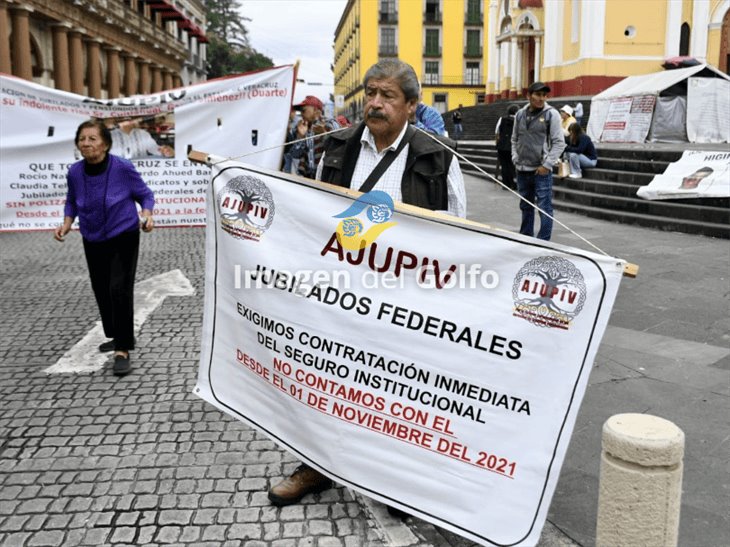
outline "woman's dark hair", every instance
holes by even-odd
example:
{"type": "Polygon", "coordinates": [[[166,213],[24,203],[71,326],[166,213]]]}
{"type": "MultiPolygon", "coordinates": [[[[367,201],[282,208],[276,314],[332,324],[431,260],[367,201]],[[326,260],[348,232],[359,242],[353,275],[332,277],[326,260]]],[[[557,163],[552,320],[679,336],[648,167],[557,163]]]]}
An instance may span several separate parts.
{"type": "Polygon", "coordinates": [[[576,122],[570,125],[568,129],[571,141],[576,144],[580,137],[580,135],[584,133],[583,129],[582,129],[581,125],[576,122]]]}
{"type": "Polygon", "coordinates": [[[112,139],[110,131],[102,121],[94,119],[95,120],[89,120],[82,123],[78,126],[75,137],[74,142],[78,147],[78,140],[79,142],[80,135],[83,129],[95,127],[99,129],[99,132],[103,141],[110,149],[112,145],[112,139]]]}
{"type": "Polygon", "coordinates": [[[508,107],[507,114],[510,115],[514,115],[518,112],[519,108],[520,107],[516,104],[512,104],[508,107]]]}

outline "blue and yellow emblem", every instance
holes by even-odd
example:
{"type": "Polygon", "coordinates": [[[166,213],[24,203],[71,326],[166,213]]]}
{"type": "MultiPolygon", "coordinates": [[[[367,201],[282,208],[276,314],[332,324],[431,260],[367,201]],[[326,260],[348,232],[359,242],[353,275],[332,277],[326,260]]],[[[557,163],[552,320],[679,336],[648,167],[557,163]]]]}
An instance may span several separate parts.
{"type": "Polygon", "coordinates": [[[371,191],[362,195],[347,209],[334,217],[343,219],[338,225],[336,231],[338,241],[343,248],[350,250],[356,250],[368,247],[387,229],[398,224],[390,221],[394,211],[394,204],[390,195],[382,191],[371,191]],[[368,219],[374,224],[363,233],[364,227],[363,222],[356,217],[365,211],[368,219]]]}

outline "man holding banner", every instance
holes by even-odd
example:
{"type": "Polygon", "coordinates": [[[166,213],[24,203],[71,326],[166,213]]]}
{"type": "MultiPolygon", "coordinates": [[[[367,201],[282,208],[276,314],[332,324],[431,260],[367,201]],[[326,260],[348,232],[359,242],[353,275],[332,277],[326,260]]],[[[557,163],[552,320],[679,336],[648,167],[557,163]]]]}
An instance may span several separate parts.
{"type": "MultiPolygon", "coordinates": [[[[374,190],[385,192],[394,200],[432,210],[441,210],[464,218],[466,214],[466,196],[463,178],[458,162],[453,160],[453,153],[436,139],[412,127],[408,120],[414,115],[419,100],[420,88],[416,74],[411,66],[397,59],[385,59],[372,66],[364,76],[366,103],[364,109],[364,122],[355,127],[331,135],[325,145],[325,152],[318,166],[317,179],[365,193],[374,190]]],[[[271,488],[268,495],[274,505],[281,506],[295,503],[308,493],[320,492],[331,487],[331,479],[305,464],[301,464],[292,475],[271,488]]]]}

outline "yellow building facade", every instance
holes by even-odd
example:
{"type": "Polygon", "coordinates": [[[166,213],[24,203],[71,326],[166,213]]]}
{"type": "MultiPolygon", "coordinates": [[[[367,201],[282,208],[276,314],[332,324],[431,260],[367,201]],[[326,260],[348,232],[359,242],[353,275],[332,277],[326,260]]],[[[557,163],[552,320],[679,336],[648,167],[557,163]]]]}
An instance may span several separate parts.
{"type": "Polygon", "coordinates": [[[500,99],[522,97],[530,83],[540,80],[550,84],[553,96],[580,96],[596,94],[626,76],[656,72],[668,58],[689,57],[714,65],[724,72],[729,72],[730,0],[349,0],[336,30],[334,71],[336,110],[355,120],[361,116],[363,103],[362,78],[366,70],[380,58],[397,57],[413,66],[422,82],[424,101],[442,111],[500,99]]]}
{"type": "Polygon", "coordinates": [[[490,0],[488,13],[487,100],[522,96],[527,86],[534,81],[541,80],[550,84],[554,96],[594,95],[627,76],[659,71],[667,58],[688,57],[717,66],[724,72],[728,72],[728,29],[730,25],[730,0],[490,0]]]}
{"type": "Polygon", "coordinates": [[[362,80],[366,70],[380,59],[389,57],[398,58],[413,66],[421,82],[424,102],[444,112],[461,104],[468,106],[484,101],[486,88],[485,59],[486,33],[484,23],[484,0],[349,0],[336,31],[334,73],[336,110],[354,120],[361,119],[364,100],[362,80]]]}

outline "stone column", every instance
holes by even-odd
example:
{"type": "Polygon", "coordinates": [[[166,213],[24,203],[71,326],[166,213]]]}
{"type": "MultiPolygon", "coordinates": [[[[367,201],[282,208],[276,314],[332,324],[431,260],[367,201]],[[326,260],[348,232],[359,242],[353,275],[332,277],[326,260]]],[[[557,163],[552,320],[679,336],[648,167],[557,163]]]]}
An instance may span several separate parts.
{"type": "Polygon", "coordinates": [[[107,63],[107,84],[108,98],[112,99],[120,97],[121,93],[120,68],[119,56],[121,49],[116,47],[106,47],[107,63]]]}
{"type": "Polygon", "coordinates": [[[162,90],[162,86],[161,67],[156,65],[151,67],[151,76],[152,86],[151,93],[158,93],[162,90]]]}
{"type": "Polygon", "coordinates": [[[149,94],[151,91],[150,62],[146,60],[140,60],[138,65],[139,69],[139,94],[149,94]]]}
{"type": "Polygon", "coordinates": [[[182,79],[181,78],[179,74],[175,74],[174,76],[173,74],[173,88],[178,88],[183,87],[182,79]]]}
{"type": "Polygon", "coordinates": [[[172,89],[172,73],[168,70],[163,70],[162,81],[162,86],[163,90],[167,90],[172,89]]]}
{"type": "Polygon", "coordinates": [[[522,40],[518,40],[517,43],[517,55],[516,53],[517,64],[515,76],[514,85],[516,92],[516,96],[522,96],[523,79],[524,65],[524,43],[522,40]]]}
{"type": "Polygon", "coordinates": [[[535,36],[534,67],[534,81],[541,81],[540,75],[541,59],[541,44],[542,38],[539,36],[535,36]]]}
{"type": "Polygon", "coordinates": [[[57,24],[52,26],[53,38],[53,53],[54,75],[54,82],[55,88],[65,91],[71,91],[70,67],[69,62],[69,55],[68,32],[70,27],[65,24],[57,24]]]}
{"type": "Polygon", "coordinates": [[[499,33],[498,18],[498,4],[497,0],[489,0],[488,14],[487,43],[488,52],[487,61],[488,64],[487,75],[487,102],[491,104],[498,89],[498,82],[499,74],[497,70],[499,64],[497,59],[499,51],[496,37],[499,33]]]}
{"type": "Polygon", "coordinates": [[[495,81],[494,96],[495,98],[499,97],[500,92],[501,88],[501,74],[502,66],[501,62],[502,58],[502,42],[498,42],[496,45],[497,55],[496,54],[495,81]]]}
{"type": "Polygon", "coordinates": [[[82,33],[76,30],[71,30],[68,35],[70,70],[71,92],[84,95],[84,63],[83,54],[82,33]]]}
{"type": "Polygon", "coordinates": [[[124,71],[124,89],[123,91],[125,96],[131,96],[137,94],[137,80],[135,54],[123,53],[125,70],[124,71]]]}
{"type": "MultiPolygon", "coordinates": [[[[10,44],[10,31],[8,17],[7,7],[4,3],[0,5],[0,44],[10,44]]],[[[2,47],[0,50],[0,72],[7,74],[12,74],[12,65],[9,47],[2,47]]]]}
{"type": "Polygon", "coordinates": [[[13,28],[12,41],[12,60],[13,74],[21,78],[33,81],[32,69],[31,40],[29,26],[29,20],[30,10],[24,7],[13,7],[11,10],[13,28]]]}
{"type": "Polygon", "coordinates": [[[516,85],[518,77],[519,64],[518,57],[518,41],[516,36],[513,36],[510,41],[510,47],[511,61],[510,66],[511,78],[508,97],[514,100],[517,96],[516,85]]]}
{"type": "Polygon", "coordinates": [[[101,44],[99,40],[95,39],[89,39],[87,42],[87,76],[88,90],[87,95],[96,98],[101,98],[101,65],[100,54],[101,44]]]}

